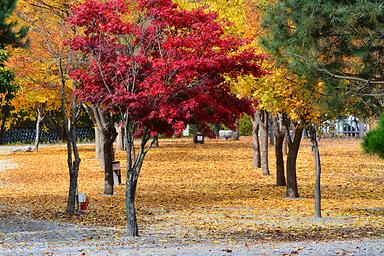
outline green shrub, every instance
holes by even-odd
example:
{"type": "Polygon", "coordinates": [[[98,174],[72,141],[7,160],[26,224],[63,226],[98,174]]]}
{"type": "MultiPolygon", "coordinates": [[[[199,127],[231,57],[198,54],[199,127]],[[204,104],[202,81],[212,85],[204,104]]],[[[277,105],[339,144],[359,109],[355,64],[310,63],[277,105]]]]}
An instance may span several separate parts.
{"type": "Polygon", "coordinates": [[[363,138],[362,147],[365,152],[369,154],[375,154],[379,156],[380,158],[384,158],[384,116],[382,116],[379,121],[379,123],[378,128],[372,130],[367,133],[363,138]]]}
{"type": "Polygon", "coordinates": [[[248,136],[252,135],[252,129],[253,129],[251,120],[249,116],[247,115],[243,115],[239,120],[238,125],[239,123],[239,135],[242,136],[248,136]]]}

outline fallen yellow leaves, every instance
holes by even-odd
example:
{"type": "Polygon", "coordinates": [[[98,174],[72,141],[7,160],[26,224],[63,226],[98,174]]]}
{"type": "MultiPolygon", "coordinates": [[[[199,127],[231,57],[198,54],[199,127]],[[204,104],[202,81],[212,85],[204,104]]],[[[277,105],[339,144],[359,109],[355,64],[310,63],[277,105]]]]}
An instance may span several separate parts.
{"type": "MultiPolygon", "coordinates": [[[[361,152],[358,140],[348,140],[320,141],[323,168],[322,183],[323,200],[322,205],[324,219],[314,220],[313,192],[314,174],[311,147],[307,141],[303,142],[298,159],[298,179],[300,199],[292,200],[285,199],[285,188],[276,187],[274,175],[267,177],[261,176],[261,170],[252,169],[251,163],[252,151],[250,138],[243,138],[239,141],[219,141],[209,140],[203,145],[194,145],[188,140],[174,140],[160,141],[160,148],[153,149],[146,158],[139,181],[137,200],[139,224],[143,233],[148,235],[161,234],[169,237],[193,240],[204,237],[213,241],[224,238],[229,239],[276,239],[280,240],[321,239],[338,239],[384,235],[384,162],[375,157],[365,155],[361,152]]],[[[64,213],[68,186],[68,174],[65,147],[61,146],[43,148],[39,153],[14,153],[9,157],[19,166],[19,170],[10,170],[0,173],[0,195],[0,203],[7,206],[7,210],[1,210],[0,214],[21,214],[41,219],[68,221],[89,225],[96,225],[122,227],[125,223],[124,202],[124,185],[116,187],[114,196],[103,196],[103,172],[94,156],[94,148],[90,146],[80,146],[81,166],[79,177],[79,191],[85,192],[90,199],[90,208],[87,213],[79,216],[68,216],[64,213]]],[[[116,156],[124,168],[124,152],[117,152],[116,156]]],[[[270,153],[271,170],[274,174],[274,155],[270,153]]]]}

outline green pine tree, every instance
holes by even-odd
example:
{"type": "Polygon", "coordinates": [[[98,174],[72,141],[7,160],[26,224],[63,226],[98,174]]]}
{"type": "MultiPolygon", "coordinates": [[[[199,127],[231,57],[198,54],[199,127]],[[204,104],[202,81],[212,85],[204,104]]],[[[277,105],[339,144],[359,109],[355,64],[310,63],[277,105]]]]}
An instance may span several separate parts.
{"type": "MultiPolygon", "coordinates": [[[[383,74],[384,62],[384,6],[382,0],[285,0],[283,1],[274,1],[266,10],[263,19],[263,27],[266,32],[261,41],[262,45],[274,56],[277,64],[287,69],[305,82],[304,87],[310,92],[315,92],[314,87],[320,81],[324,81],[325,89],[321,96],[316,104],[321,108],[325,119],[333,118],[340,114],[367,114],[382,109],[382,99],[374,97],[379,94],[384,95],[382,86],[372,86],[368,80],[384,80],[383,74]]],[[[315,126],[310,123],[306,127],[313,145],[313,149],[316,166],[315,196],[316,216],[321,217],[321,203],[320,182],[321,166],[315,126]]]]}
{"type": "Polygon", "coordinates": [[[12,71],[6,68],[5,63],[8,59],[8,55],[6,49],[7,46],[14,47],[23,47],[27,46],[28,42],[25,38],[28,30],[26,27],[17,28],[17,23],[13,21],[9,22],[8,20],[14,11],[16,7],[16,0],[0,0],[0,116],[0,143],[2,142],[3,134],[4,133],[6,120],[9,114],[11,109],[10,102],[15,96],[18,88],[14,83],[14,79],[15,75],[12,71]]]}
{"type": "Polygon", "coordinates": [[[23,40],[26,36],[28,30],[25,26],[16,30],[17,23],[15,21],[9,22],[8,20],[13,13],[16,7],[17,0],[0,0],[0,48],[3,49],[8,45],[17,47],[26,45],[26,41],[23,40]]]}
{"type": "Polygon", "coordinates": [[[376,113],[382,110],[382,94],[383,85],[368,84],[364,81],[348,78],[356,78],[373,81],[384,80],[384,34],[384,6],[382,0],[351,0],[345,1],[323,0],[319,1],[307,0],[286,0],[277,2],[268,7],[263,19],[263,25],[267,32],[261,43],[275,56],[279,64],[289,68],[294,73],[305,78],[310,82],[317,79],[321,79],[327,81],[327,93],[329,97],[327,104],[330,109],[334,108],[335,112],[348,108],[348,112],[364,114],[376,113]]]}

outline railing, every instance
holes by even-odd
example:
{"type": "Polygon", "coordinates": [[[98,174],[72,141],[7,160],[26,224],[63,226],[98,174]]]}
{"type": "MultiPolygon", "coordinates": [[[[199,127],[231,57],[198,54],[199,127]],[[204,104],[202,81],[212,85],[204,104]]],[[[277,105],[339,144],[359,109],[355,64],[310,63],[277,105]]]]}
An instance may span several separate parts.
{"type": "MultiPolygon", "coordinates": [[[[9,130],[5,132],[1,140],[3,144],[9,144],[18,143],[29,144],[34,142],[35,138],[35,129],[31,128],[19,128],[15,129],[9,130]]],[[[77,140],[81,142],[86,141],[93,141],[95,138],[94,129],[90,128],[77,128],[76,131],[77,136],[77,140]]],[[[56,143],[62,140],[56,132],[47,131],[40,131],[40,143],[56,143]]]]}

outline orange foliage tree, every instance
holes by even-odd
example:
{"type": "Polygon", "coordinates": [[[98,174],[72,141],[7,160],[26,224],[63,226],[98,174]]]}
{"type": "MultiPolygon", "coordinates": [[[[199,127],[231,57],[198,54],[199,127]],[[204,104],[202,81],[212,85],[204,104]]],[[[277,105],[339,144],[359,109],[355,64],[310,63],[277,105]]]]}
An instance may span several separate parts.
{"type": "MultiPolygon", "coordinates": [[[[69,73],[73,66],[81,65],[81,56],[76,55],[65,43],[68,38],[76,34],[75,30],[65,23],[65,21],[69,14],[69,9],[70,1],[52,0],[20,0],[16,14],[24,23],[30,27],[30,35],[31,45],[28,50],[20,52],[20,57],[13,60],[16,65],[24,66],[28,76],[20,78],[25,88],[25,96],[29,95],[33,88],[37,87],[41,89],[41,92],[59,92],[58,96],[54,99],[60,99],[60,107],[63,114],[65,139],[67,143],[68,157],[68,164],[70,180],[67,207],[67,212],[71,214],[75,212],[78,207],[77,196],[77,180],[80,163],[80,159],[76,142],[76,118],[79,111],[79,103],[73,92],[76,88],[76,84],[73,80],[69,78],[69,73]]],[[[31,97],[32,106],[42,101],[46,103],[51,100],[40,95],[38,99],[31,97]]]]}

